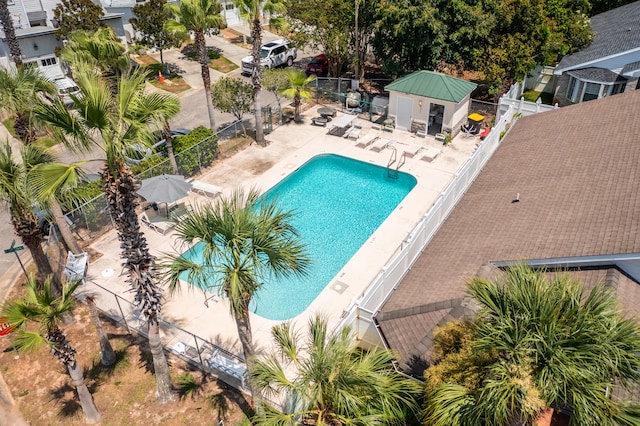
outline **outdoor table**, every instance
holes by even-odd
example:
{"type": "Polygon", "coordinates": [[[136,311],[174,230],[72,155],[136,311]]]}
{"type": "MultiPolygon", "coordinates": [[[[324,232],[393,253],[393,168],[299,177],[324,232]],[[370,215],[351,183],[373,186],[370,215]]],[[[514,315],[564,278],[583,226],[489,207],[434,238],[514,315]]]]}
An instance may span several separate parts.
{"type": "Polygon", "coordinates": [[[316,117],[312,118],[312,123],[317,126],[321,126],[326,127],[327,123],[329,120],[328,118],[324,117],[316,117]]]}
{"type": "Polygon", "coordinates": [[[329,130],[329,134],[338,136],[342,137],[345,133],[349,127],[351,127],[353,120],[358,117],[354,115],[344,115],[339,118],[332,123],[329,130]]]}
{"type": "Polygon", "coordinates": [[[337,112],[335,108],[329,107],[322,107],[318,108],[318,114],[324,118],[328,119],[326,120],[331,120],[331,117],[335,117],[337,112]]]}

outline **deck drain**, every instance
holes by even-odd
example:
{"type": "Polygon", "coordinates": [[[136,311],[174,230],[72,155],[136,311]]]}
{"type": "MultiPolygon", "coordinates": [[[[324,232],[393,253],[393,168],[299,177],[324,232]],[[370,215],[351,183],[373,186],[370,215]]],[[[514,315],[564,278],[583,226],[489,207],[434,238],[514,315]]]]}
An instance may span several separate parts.
{"type": "Polygon", "coordinates": [[[115,272],[114,269],[110,268],[106,268],[108,269],[104,269],[101,274],[103,278],[104,277],[109,277],[113,276],[115,272]]]}
{"type": "Polygon", "coordinates": [[[338,281],[336,281],[331,287],[333,290],[340,294],[343,294],[344,292],[348,287],[348,285],[342,282],[338,281]]]}

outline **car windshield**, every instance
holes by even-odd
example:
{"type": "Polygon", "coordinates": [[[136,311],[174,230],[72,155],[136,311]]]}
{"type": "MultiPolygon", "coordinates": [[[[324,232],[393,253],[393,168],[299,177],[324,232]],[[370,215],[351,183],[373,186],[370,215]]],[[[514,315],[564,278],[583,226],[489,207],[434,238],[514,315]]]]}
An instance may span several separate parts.
{"type": "Polygon", "coordinates": [[[271,50],[265,49],[261,49],[260,54],[260,55],[262,59],[268,58],[270,51],[271,50]]]}
{"type": "Polygon", "coordinates": [[[311,61],[311,65],[321,65],[323,64],[323,60],[319,58],[315,58],[311,61]]]}
{"type": "Polygon", "coordinates": [[[73,93],[79,91],[79,88],[76,86],[71,86],[73,87],[60,88],[59,91],[60,94],[66,94],[73,93]]]}

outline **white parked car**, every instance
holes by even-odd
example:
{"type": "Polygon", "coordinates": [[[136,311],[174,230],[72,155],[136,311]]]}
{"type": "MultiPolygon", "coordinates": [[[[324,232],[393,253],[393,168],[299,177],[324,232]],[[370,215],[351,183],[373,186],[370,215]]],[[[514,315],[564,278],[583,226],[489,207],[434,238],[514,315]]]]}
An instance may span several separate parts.
{"type": "MultiPolygon", "coordinates": [[[[288,41],[284,39],[280,39],[263,44],[260,51],[260,63],[262,67],[272,68],[282,66],[291,66],[298,55],[296,48],[290,46],[288,41]]],[[[251,74],[253,70],[253,55],[248,55],[242,59],[242,74],[251,74]]]]}
{"type": "Polygon", "coordinates": [[[58,90],[58,94],[61,99],[66,106],[71,106],[74,102],[70,95],[73,95],[77,97],[81,95],[80,89],[77,85],[72,79],[67,77],[59,78],[53,81],[56,86],[58,90]]]}

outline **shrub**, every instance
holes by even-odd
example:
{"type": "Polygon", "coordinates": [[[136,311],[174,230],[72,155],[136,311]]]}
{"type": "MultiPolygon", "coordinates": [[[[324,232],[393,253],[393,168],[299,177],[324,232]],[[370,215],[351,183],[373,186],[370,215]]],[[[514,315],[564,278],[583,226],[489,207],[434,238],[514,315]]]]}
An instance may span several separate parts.
{"type": "Polygon", "coordinates": [[[152,155],[152,156],[136,165],[132,166],[131,169],[132,173],[140,179],[144,179],[164,173],[169,174],[173,174],[173,170],[169,161],[168,158],[158,155],[152,155]]]}
{"type": "Polygon", "coordinates": [[[204,168],[209,166],[217,156],[219,151],[217,136],[214,131],[202,126],[199,126],[191,131],[188,135],[177,136],[173,141],[173,146],[179,170],[185,176],[192,176],[204,168]]]}

